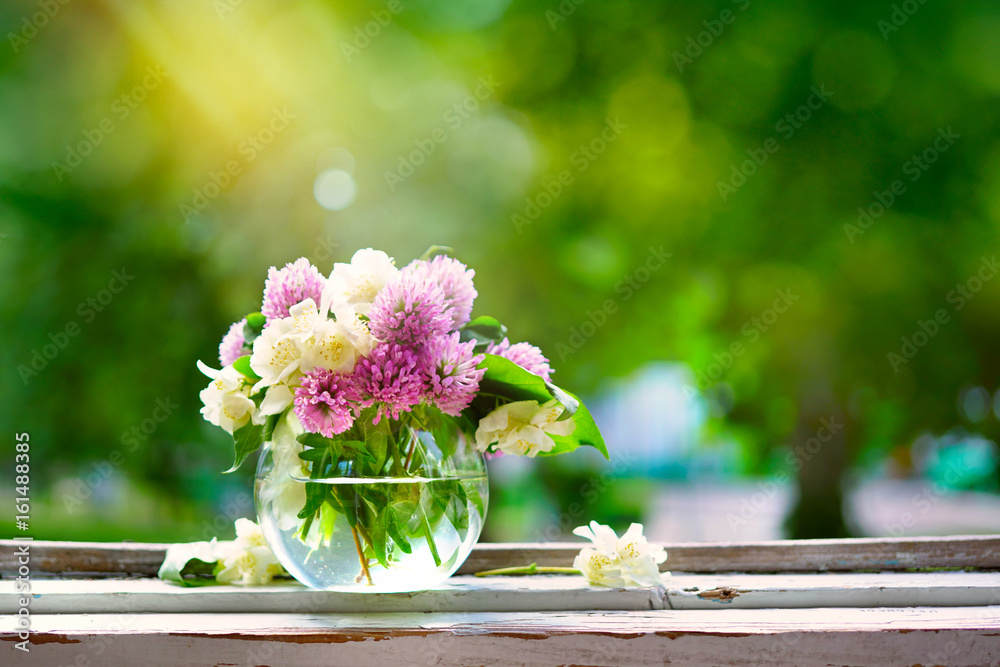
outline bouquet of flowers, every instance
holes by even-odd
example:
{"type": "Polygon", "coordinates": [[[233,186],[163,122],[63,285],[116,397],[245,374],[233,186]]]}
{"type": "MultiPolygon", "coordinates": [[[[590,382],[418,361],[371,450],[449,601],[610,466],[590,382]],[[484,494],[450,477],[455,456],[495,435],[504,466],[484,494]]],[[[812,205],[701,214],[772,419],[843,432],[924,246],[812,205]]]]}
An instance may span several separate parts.
{"type": "Polygon", "coordinates": [[[465,438],[485,455],[547,456],[569,452],[582,445],[594,446],[607,457],[606,446],[588,410],[574,395],[552,384],[550,363],[538,348],[526,342],[511,343],[502,324],[492,317],[471,318],[475,298],[474,271],[436,247],[400,269],[385,252],[363,248],[347,263],[337,263],[326,277],[305,258],[269,271],[261,309],[232,325],[219,347],[221,371],[197,364],[212,381],[201,393],[204,418],[234,435],[235,469],[265,442],[273,443],[274,466],[295,483],[273,492],[290,511],[281,528],[289,528],[296,518],[296,535],[313,549],[329,542],[337,516],[344,516],[352,529],[366,577],[371,560],[387,567],[396,552],[412,550],[415,536],[440,560],[433,539],[435,521],[464,522],[451,500],[435,501],[456,493],[484,515],[485,504],[469,485],[457,481],[452,488],[430,492],[403,485],[391,492],[308,482],[336,475],[401,478],[421,474],[429,460],[453,455],[455,437],[465,438]],[[438,447],[430,448],[422,434],[430,434],[438,447]]]}

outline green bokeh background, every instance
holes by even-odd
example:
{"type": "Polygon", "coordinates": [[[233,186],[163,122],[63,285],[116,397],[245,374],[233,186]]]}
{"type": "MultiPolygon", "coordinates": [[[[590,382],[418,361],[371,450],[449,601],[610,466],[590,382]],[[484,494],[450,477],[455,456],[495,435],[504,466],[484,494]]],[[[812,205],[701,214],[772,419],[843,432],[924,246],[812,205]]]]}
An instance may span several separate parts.
{"type": "MultiPolygon", "coordinates": [[[[227,325],[258,306],[266,269],[307,255],[324,273],[359,247],[380,247],[404,263],[432,244],[449,245],[477,271],[477,313],[494,315],[551,355],[560,384],[589,397],[654,360],[687,363],[710,415],[700,437],[737,443],[736,475],[765,475],[832,414],[846,425],[801,471],[802,500],[787,529],[792,536],[846,535],[840,507],[844,471],[887,461],[913,475],[910,447],[917,436],[960,427],[996,440],[997,418],[972,419],[955,403],[966,387],[998,388],[1000,280],[984,280],[970,298],[948,298],[996,254],[1000,221],[1000,12],[995,3],[526,1],[498,0],[363,2],[44,0],[0,5],[0,275],[8,286],[0,303],[0,424],[7,440],[3,487],[13,478],[13,433],[30,433],[33,531],[36,539],[200,540],[235,507],[249,511],[250,469],[225,477],[232,441],[199,417],[197,358],[212,361],[227,325]],[[335,211],[320,207],[313,189],[318,175],[331,167],[348,171],[357,193],[348,207],[335,211]],[[948,318],[906,363],[889,358],[942,308],[948,318]],[[653,247],[671,256],[636,289],[621,287],[647,260],[653,247]],[[777,289],[798,298],[766,331],[755,323],[775,301],[777,289]],[[127,435],[155,414],[158,400],[177,406],[138,443],[127,435]],[[610,299],[615,307],[602,327],[583,327],[610,299]],[[134,276],[119,294],[106,293],[116,270],[134,276]],[[858,228],[859,206],[873,213],[870,226],[858,228]],[[744,351],[726,361],[733,342],[744,351]]],[[[493,512],[513,522],[490,535],[515,540],[523,513],[566,506],[583,480],[601,470],[552,462],[511,488],[494,490],[493,512]]],[[[641,516],[650,490],[668,479],[619,479],[593,516],[622,522],[641,516]]],[[[997,488],[995,471],[969,484],[986,491],[997,488]]]]}

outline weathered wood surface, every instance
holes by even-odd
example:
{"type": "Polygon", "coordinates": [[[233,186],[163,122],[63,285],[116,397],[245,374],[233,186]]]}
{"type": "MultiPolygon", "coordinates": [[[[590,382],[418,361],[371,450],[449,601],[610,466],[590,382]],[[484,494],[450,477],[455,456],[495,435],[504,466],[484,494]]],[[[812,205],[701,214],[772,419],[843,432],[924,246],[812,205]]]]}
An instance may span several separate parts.
{"type": "MultiPolygon", "coordinates": [[[[790,540],[750,543],[707,543],[665,544],[669,557],[660,569],[698,573],[745,572],[826,572],[867,570],[890,571],[930,568],[1000,569],[1000,536],[954,536],[956,537],[831,539],[825,540],[790,540]]],[[[568,565],[581,547],[581,543],[554,543],[550,544],[479,544],[460,572],[473,572],[494,567],[525,565],[533,562],[548,566],[568,565]]]]}
{"type": "Polygon", "coordinates": [[[882,607],[935,607],[1000,605],[1000,574],[985,572],[940,572],[936,573],[898,573],[752,574],[724,574],[676,575],[671,578],[665,609],[761,609],[770,608],[793,609],[828,607],[873,608],[882,607]]]}
{"type": "MultiPolygon", "coordinates": [[[[154,579],[35,580],[32,584],[31,614],[132,613],[346,613],[429,612],[638,611],[657,609],[762,609],[766,608],[976,606],[1000,605],[1000,574],[977,572],[943,572],[938,573],[739,575],[677,574],[665,579],[665,587],[617,589],[591,586],[580,576],[492,577],[456,576],[435,589],[416,593],[356,595],[312,590],[296,583],[280,583],[259,587],[223,586],[188,588],[154,579]]],[[[17,614],[18,604],[14,581],[0,581],[0,614],[17,614]]]]}
{"type": "MultiPolygon", "coordinates": [[[[931,568],[1000,569],[1000,536],[959,536],[948,537],[778,541],[753,543],[703,543],[666,545],[670,557],[661,567],[665,570],[704,573],[739,572],[803,572],[894,571],[931,568]]],[[[34,577],[41,573],[89,573],[154,575],[162,562],[167,545],[138,543],[85,543],[36,541],[31,543],[31,566],[34,577]]],[[[469,574],[482,570],[535,563],[545,566],[569,566],[583,543],[486,544],[478,544],[457,574],[469,574]]],[[[0,571],[5,577],[18,570],[16,548],[23,543],[0,539],[0,571]]]]}
{"type": "MultiPolygon", "coordinates": [[[[188,588],[156,579],[38,580],[32,582],[31,614],[76,613],[196,613],[291,612],[333,613],[539,611],[610,610],[647,610],[665,608],[665,590],[656,588],[617,589],[589,586],[581,576],[484,577],[456,576],[433,590],[410,593],[357,594],[312,590],[296,582],[247,587],[233,585],[188,588]]],[[[0,582],[0,614],[17,613],[17,600],[12,582],[0,582]]]]}
{"type": "Polygon", "coordinates": [[[609,612],[410,614],[152,614],[44,615],[33,617],[30,653],[15,650],[14,618],[0,617],[0,662],[5,665],[186,665],[350,666],[423,665],[669,665],[676,667],[711,665],[828,667],[832,665],[870,666],[903,665],[971,667],[1000,664],[1000,607],[970,608],[846,609],[609,612]]]}

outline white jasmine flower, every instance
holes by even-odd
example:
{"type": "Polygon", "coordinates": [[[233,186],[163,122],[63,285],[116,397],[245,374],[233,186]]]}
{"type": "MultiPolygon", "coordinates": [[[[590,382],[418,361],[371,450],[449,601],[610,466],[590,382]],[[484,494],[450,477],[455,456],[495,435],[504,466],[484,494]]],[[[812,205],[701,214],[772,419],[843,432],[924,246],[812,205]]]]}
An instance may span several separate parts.
{"type": "Polygon", "coordinates": [[[286,384],[277,384],[269,387],[260,406],[259,411],[261,415],[265,417],[283,412],[294,401],[294,393],[292,388],[286,384]]]}
{"type": "Polygon", "coordinates": [[[225,584],[241,583],[247,585],[257,585],[269,583],[274,576],[282,574],[284,570],[269,547],[264,546],[245,549],[230,549],[221,560],[223,568],[215,577],[218,582],[225,584]]]}
{"type": "Polygon", "coordinates": [[[592,520],[588,526],[581,526],[574,529],[573,534],[580,536],[593,542],[593,548],[599,552],[608,555],[617,560],[617,553],[618,537],[614,530],[608,526],[600,524],[592,520]]]}
{"type": "Polygon", "coordinates": [[[376,296],[390,277],[398,271],[394,264],[394,259],[383,252],[369,248],[357,250],[350,263],[336,263],[329,277],[321,299],[322,310],[328,312],[346,306],[354,309],[358,314],[367,315],[376,296]]]}
{"type": "Polygon", "coordinates": [[[630,582],[623,577],[621,567],[617,559],[591,548],[583,548],[574,560],[573,567],[579,570],[591,584],[617,588],[623,588],[629,586],[630,582]]]}
{"type": "Polygon", "coordinates": [[[262,415],[278,414],[286,409],[294,400],[293,390],[302,374],[316,368],[323,368],[333,371],[351,371],[360,351],[370,350],[372,344],[361,335],[367,333],[353,312],[344,315],[347,324],[328,318],[324,312],[320,312],[313,300],[309,298],[289,309],[289,317],[271,321],[254,343],[249,365],[261,379],[253,388],[254,392],[267,388],[267,394],[259,409],[262,415]]]}
{"type": "Polygon", "coordinates": [[[315,368],[322,368],[333,371],[351,372],[358,355],[358,349],[356,345],[356,334],[340,322],[325,317],[316,319],[313,323],[310,337],[303,342],[300,369],[304,374],[315,368]]]}
{"type": "Polygon", "coordinates": [[[271,451],[273,467],[263,484],[259,493],[261,504],[270,506],[272,514],[276,517],[278,529],[285,531],[297,528],[302,521],[296,516],[306,503],[305,484],[295,479],[308,477],[308,471],[299,455],[303,448],[296,438],[303,430],[295,414],[291,412],[277,422],[272,439],[271,451]]]}
{"type": "Polygon", "coordinates": [[[245,377],[232,366],[227,366],[220,371],[213,370],[198,360],[198,368],[213,381],[198,395],[204,404],[201,412],[207,421],[222,428],[231,434],[252,419],[258,424],[257,406],[250,398],[251,388],[245,377]]]}
{"type": "Polygon", "coordinates": [[[371,333],[367,321],[363,319],[355,310],[348,308],[344,308],[336,311],[335,315],[337,322],[343,326],[349,335],[358,354],[367,357],[378,340],[371,333]]]}
{"type": "Polygon", "coordinates": [[[667,554],[663,548],[650,545],[642,534],[643,524],[633,523],[620,539],[611,528],[592,521],[589,526],[575,528],[572,533],[593,541],[593,547],[585,547],[575,559],[573,566],[581,571],[591,584],[619,587],[636,585],[643,586],[662,586],[664,582],[657,566],[666,560],[667,554]]]}
{"type": "Polygon", "coordinates": [[[220,543],[217,549],[219,563],[222,568],[216,575],[216,580],[224,584],[239,583],[250,585],[266,584],[275,576],[286,573],[278,561],[257,524],[247,519],[238,519],[236,523],[237,539],[229,543],[220,543]]]}
{"type": "Polygon", "coordinates": [[[623,575],[641,586],[657,586],[662,585],[662,580],[658,565],[667,559],[667,554],[665,548],[650,545],[642,533],[643,529],[642,524],[633,523],[622,537],[617,542],[617,552],[622,568],[623,575]]]}
{"type": "Polygon", "coordinates": [[[315,302],[310,298],[290,308],[290,316],[272,321],[254,341],[250,361],[251,368],[262,379],[253,387],[255,391],[278,384],[286,384],[299,369],[302,361],[304,343],[310,336],[318,314],[315,302]]]}
{"type": "Polygon", "coordinates": [[[571,419],[558,420],[566,409],[553,398],[542,406],[535,400],[513,402],[501,406],[481,419],[476,434],[477,448],[485,452],[492,443],[496,443],[499,450],[506,454],[512,454],[534,457],[537,453],[551,451],[556,444],[550,435],[571,435],[576,425],[571,419]]]}
{"type": "Polygon", "coordinates": [[[269,546],[259,525],[253,521],[245,518],[240,518],[235,521],[235,528],[237,536],[235,543],[240,546],[248,548],[252,547],[269,546]]]}

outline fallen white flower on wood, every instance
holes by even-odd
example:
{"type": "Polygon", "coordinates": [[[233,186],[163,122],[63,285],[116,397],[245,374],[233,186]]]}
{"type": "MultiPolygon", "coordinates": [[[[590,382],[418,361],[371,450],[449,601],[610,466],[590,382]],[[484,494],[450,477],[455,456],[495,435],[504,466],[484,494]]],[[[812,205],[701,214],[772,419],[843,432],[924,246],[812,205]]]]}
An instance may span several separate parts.
{"type": "Polygon", "coordinates": [[[236,524],[237,539],[233,541],[218,541],[175,544],[170,546],[158,574],[159,578],[189,586],[211,583],[210,574],[218,583],[229,584],[257,585],[269,583],[274,576],[288,576],[266,541],[258,525],[247,519],[237,519],[236,524]]]}
{"type": "Polygon", "coordinates": [[[576,557],[573,564],[592,584],[613,587],[642,586],[664,586],[664,581],[658,566],[666,560],[667,554],[664,548],[649,544],[643,534],[643,524],[633,523],[620,539],[610,527],[591,521],[589,525],[575,528],[572,533],[593,541],[593,547],[584,547],[576,557]]]}

